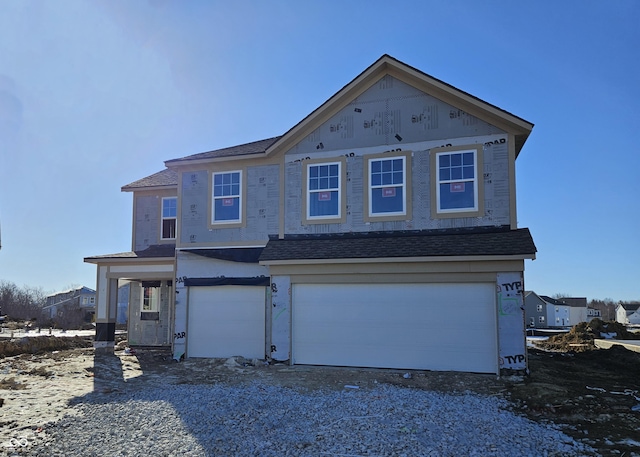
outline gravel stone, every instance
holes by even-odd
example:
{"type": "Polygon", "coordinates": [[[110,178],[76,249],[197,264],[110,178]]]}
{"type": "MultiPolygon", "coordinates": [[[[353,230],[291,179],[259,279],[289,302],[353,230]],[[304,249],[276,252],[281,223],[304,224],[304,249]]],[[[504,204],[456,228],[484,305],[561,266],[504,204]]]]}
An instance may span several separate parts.
{"type": "Polygon", "coordinates": [[[504,399],[470,393],[456,395],[381,384],[372,389],[318,390],[307,391],[269,385],[256,381],[246,385],[176,385],[109,394],[89,394],[71,408],[70,414],[45,428],[44,438],[30,446],[15,449],[15,455],[44,456],[137,456],[141,455],[194,457],[205,456],[425,456],[592,456],[597,454],[585,444],[575,441],[552,425],[539,424],[512,412],[504,399]]]}

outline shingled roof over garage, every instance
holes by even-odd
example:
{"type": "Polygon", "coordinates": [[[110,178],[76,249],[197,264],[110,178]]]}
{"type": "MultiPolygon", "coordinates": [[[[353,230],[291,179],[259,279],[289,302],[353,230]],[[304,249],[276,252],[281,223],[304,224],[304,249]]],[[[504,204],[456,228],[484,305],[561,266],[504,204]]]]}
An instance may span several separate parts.
{"type": "Polygon", "coordinates": [[[301,235],[287,236],[283,239],[272,237],[260,256],[260,262],[268,263],[296,260],[327,260],[350,259],[385,258],[486,256],[516,256],[524,258],[534,258],[537,251],[531,235],[527,228],[511,230],[507,227],[491,228],[456,229],[400,232],[383,232],[352,234],[301,235]]]}

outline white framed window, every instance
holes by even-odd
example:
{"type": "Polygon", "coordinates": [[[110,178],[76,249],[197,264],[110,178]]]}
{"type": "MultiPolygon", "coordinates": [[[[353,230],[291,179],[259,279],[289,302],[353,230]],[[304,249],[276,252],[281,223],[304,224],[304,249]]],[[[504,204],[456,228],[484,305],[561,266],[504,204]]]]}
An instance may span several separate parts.
{"type": "Polygon", "coordinates": [[[530,317],[529,320],[529,326],[532,327],[535,325],[535,319],[534,317],[530,317]]]}
{"type": "Polygon", "coordinates": [[[431,149],[431,177],[434,184],[432,203],[432,214],[433,218],[442,217],[468,217],[481,216],[483,211],[482,149],[482,145],[471,145],[467,146],[460,146],[431,149]]]}
{"type": "Polygon", "coordinates": [[[95,304],[95,297],[90,297],[90,304],[95,304]]]}
{"type": "Polygon", "coordinates": [[[214,172],[212,175],[212,224],[238,223],[242,222],[242,172],[238,170],[227,172],[214,172]]]}
{"type": "Polygon", "coordinates": [[[306,196],[307,202],[306,217],[308,220],[321,219],[334,219],[341,218],[342,204],[342,193],[341,189],[342,185],[342,162],[328,162],[330,163],[311,164],[307,165],[307,189],[306,196]]]}
{"type": "Polygon", "coordinates": [[[537,307],[537,312],[542,312],[543,310],[543,306],[542,304],[538,304],[537,307]]]}
{"type": "Polygon", "coordinates": [[[177,197],[164,197],[162,200],[161,234],[161,239],[163,240],[176,239],[177,212],[177,197]]]}
{"type": "Polygon", "coordinates": [[[159,312],[160,296],[160,287],[155,285],[150,285],[143,283],[141,290],[142,295],[141,300],[141,313],[150,312],[159,312]]]}
{"type": "Polygon", "coordinates": [[[87,305],[88,303],[88,298],[90,297],[85,296],[83,297],[82,298],[82,303],[83,305],[87,305]]]}
{"type": "Polygon", "coordinates": [[[545,316],[539,316],[539,323],[544,323],[545,321],[545,316]]]}
{"type": "Polygon", "coordinates": [[[393,216],[406,215],[407,211],[407,200],[406,196],[407,192],[407,160],[406,156],[372,158],[368,160],[368,180],[369,184],[368,195],[368,217],[383,216],[393,216]]]}

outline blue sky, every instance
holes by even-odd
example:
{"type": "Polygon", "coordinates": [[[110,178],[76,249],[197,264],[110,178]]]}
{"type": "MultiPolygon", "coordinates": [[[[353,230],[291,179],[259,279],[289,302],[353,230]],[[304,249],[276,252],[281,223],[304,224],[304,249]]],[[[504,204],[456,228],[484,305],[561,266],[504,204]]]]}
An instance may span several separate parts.
{"type": "Polygon", "coordinates": [[[634,0],[600,1],[376,1],[187,1],[141,0],[47,1],[0,1],[0,220],[2,232],[0,279],[55,292],[74,284],[95,287],[95,266],[83,263],[83,257],[130,250],[132,194],[119,192],[121,186],[163,169],[164,160],[283,134],[385,53],[535,124],[534,129],[517,162],[518,224],[531,230],[539,252],[536,261],[526,261],[525,286],[543,295],[562,294],[619,300],[640,300],[640,147],[636,139],[640,130],[640,3],[634,0]]]}

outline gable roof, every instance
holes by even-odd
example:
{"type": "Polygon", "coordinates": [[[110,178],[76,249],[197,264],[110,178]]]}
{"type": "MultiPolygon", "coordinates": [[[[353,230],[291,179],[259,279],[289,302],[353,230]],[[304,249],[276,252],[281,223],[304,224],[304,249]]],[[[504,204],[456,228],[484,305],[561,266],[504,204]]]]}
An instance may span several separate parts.
{"type": "Polygon", "coordinates": [[[144,189],[177,187],[178,181],[178,174],[175,170],[169,169],[165,169],[161,171],[126,185],[121,188],[122,191],[132,191],[144,189]]]}
{"type": "Polygon", "coordinates": [[[404,63],[386,54],[385,54],[369,67],[276,141],[265,153],[270,154],[291,148],[309,134],[319,125],[326,121],[385,75],[389,75],[394,77],[499,128],[514,134],[516,141],[516,158],[533,128],[533,124],[493,105],[404,63]]]}
{"type": "Polygon", "coordinates": [[[493,227],[483,228],[434,230],[401,232],[381,232],[313,235],[288,235],[283,239],[273,238],[269,240],[260,257],[260,262],[271,263],[279,261],[396,258],[475,256],[520,256],[524,258],[534,258],[537,251],[530,233],[527,228],[514,230],[493,227]]]}
{"type": "Polygon", "coordinates": [[[235,146],[195,154],[181,158],[164,161],[166,166],[170,166],[219,159],[241,158],[252,155],[270,155],[287,150],[294,146],[340,110],[368,89],[385,75],[390,75],[463,111],[514,135],[516,158],[533,128],[533,124],[508,112],[404,63],[386,54],[385,54],[321,105],[283,135],[235,146]]]}
{"type": "Polygon", "coordinates": [[[640,309],[640,303],[620,303],[619,306],[620,306],[628,312],[634,312],[638,310],[639,307],[640,309]]]}
{"type": "Polygon", "coordinates": [[[524,298],[526,299],[532,296],[536,299],[541,302],[545,302],[538,294],[533,291],[525,291],[524,298]]]}

